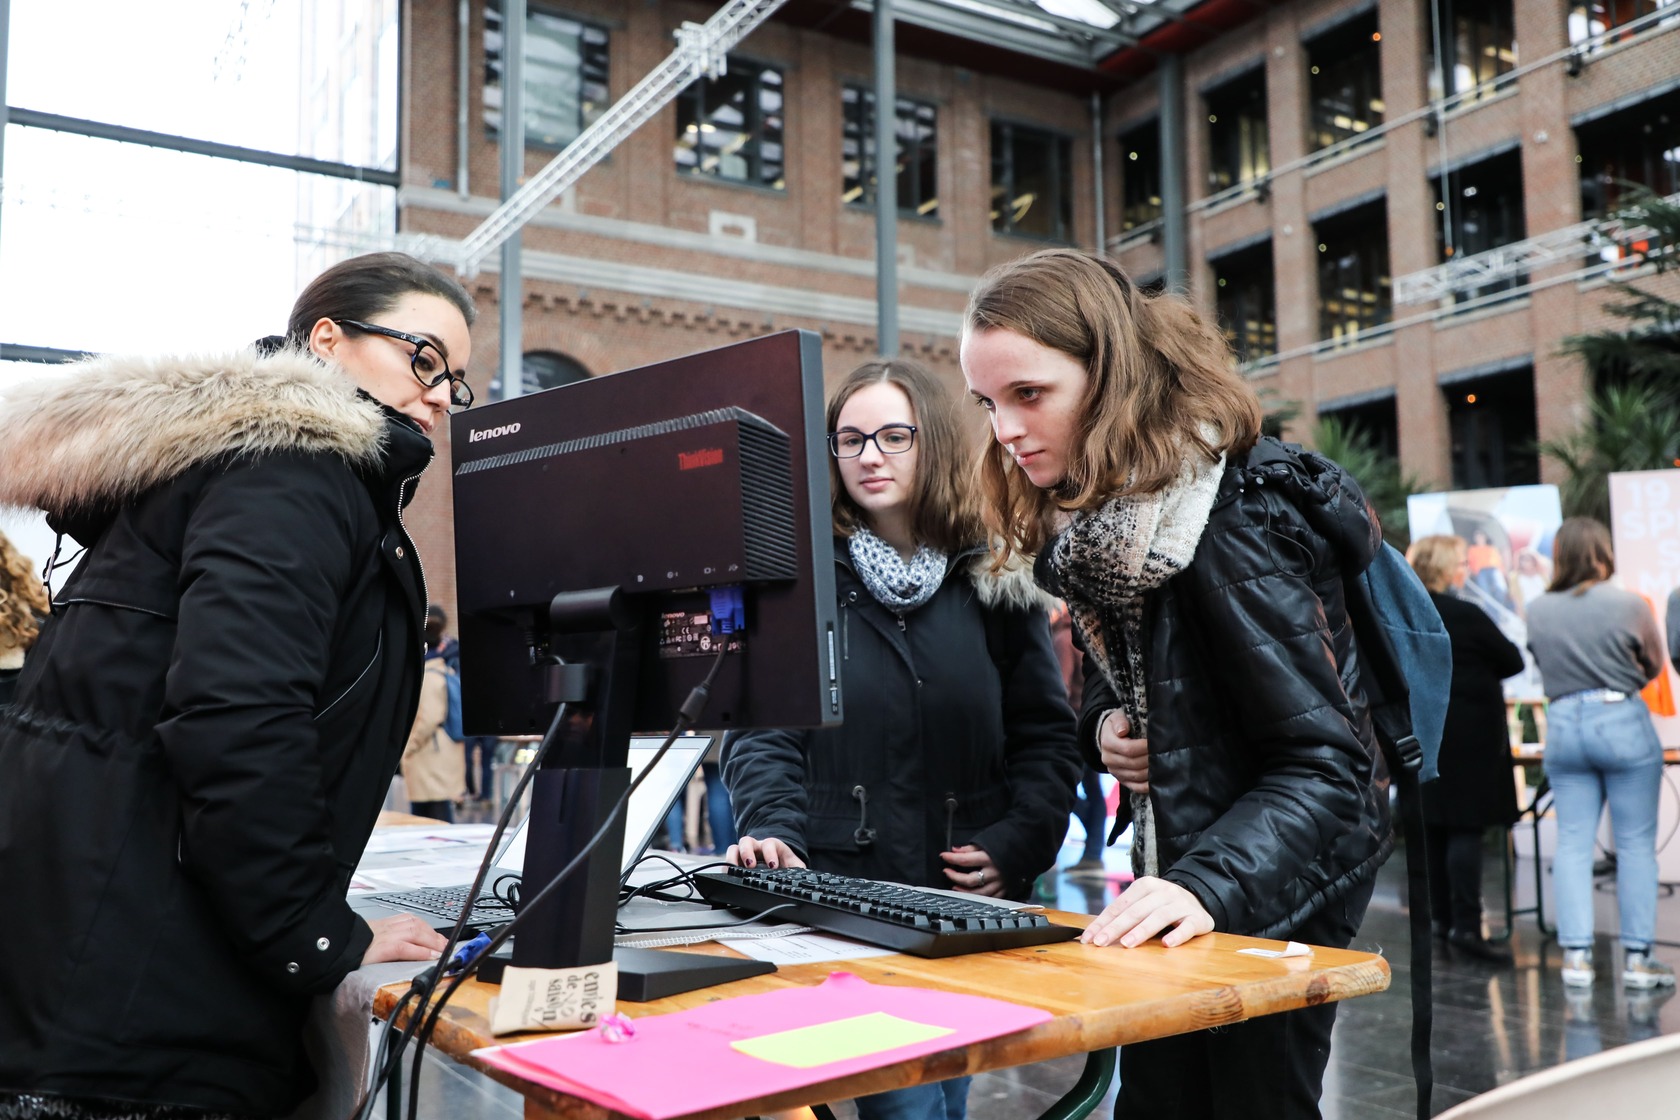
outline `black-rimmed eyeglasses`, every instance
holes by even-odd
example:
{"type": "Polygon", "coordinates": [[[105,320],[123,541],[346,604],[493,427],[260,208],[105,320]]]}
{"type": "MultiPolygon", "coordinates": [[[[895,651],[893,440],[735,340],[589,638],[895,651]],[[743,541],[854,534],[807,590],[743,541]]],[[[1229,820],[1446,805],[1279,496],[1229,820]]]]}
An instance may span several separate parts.
{"type": "Polygon", "coordinates": [[[858,457],[863,453],[866,444],[873,441],[882,455],[894,455],[906,453],[914,444],[917,426],[908,424],[887,424],[871,433],[865,433],[850,429],[829,433],[828,441],[831,452],[835,457],[843,459],[858,457]]]}
{"type": "Polygon", "coordinates": [[[451,371],[445,358],[434,343],[429,339],[380,325],[349,319],[334,319],[335,323],[353,330],[391,338],[415,347],[410,363],[413,374],[426,388],[433,388],[448,381],[450,386],[450,404],[455,407],[469,408],[474,400],[473,391],[462,376],[451,371]]]}

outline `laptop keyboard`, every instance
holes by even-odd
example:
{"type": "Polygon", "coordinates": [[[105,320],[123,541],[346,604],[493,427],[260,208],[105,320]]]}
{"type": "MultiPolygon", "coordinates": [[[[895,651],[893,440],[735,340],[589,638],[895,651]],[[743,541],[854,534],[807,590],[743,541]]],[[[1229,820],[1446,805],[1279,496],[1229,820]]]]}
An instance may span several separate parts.
{"type": "MultiPolygon", "coordinates": [[[[425,888],[404,892],[380,894],[379,899],[382,904],[400,909],[414,911],[454,921],[458,919],[467,900],[468,887],[425,888]]],[[[474,904],[469,921],[475,924],[497,924],[511,919],[515,912],[510,904],[493,895],[481,894],[474,904]]]]}

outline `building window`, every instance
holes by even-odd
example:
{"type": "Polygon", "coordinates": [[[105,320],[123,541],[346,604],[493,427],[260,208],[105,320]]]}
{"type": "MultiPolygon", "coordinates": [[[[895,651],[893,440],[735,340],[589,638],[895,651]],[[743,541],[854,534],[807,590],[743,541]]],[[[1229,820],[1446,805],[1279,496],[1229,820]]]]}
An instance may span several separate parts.
{"type": "Polygon", "coordinates": [[[1661,197],[1680,191],[1680,92],[1671,92],[1577,127],[1577,160],[1581,169],[1582,212],[1585,219],[1601,219],[1614,213],[1623,203],[1630,183],[1646,187],[1661,197]]]}
{"type": "MultiPolygon", "coordinates": [[[[522,393],[530,394],[588,379],[591,375],[583,364],[570,356],[560,352],[548,350],[535,350],[522,353],[522,393]]],[[[498,400],[503,399],[499,367],[489,383],[490,399],[498,400]]]]}
{"type": "MultiPolygon", "coordinates": [[[[1434,180],[1437,239],[1441,261],[1475,255],[1522,240],[1526,236],[1520,151],[1515,150],[1456,170],[1434,180]],[[1450,245],[1446,233],[1450,229],[1452,235],[1450,245]]],[[[1489,284],[1457,291],[1450,297],[1453,302],[1474,299],[1527,284],[1527,274],[1515,274],[1489,284]]]]}
{"type": "Polygon", "coordinates": [[[1536,403],[1532,367],[1456,382],[1442,389],[1448,406],[1454,489],[1474,489],[1536,484],[1540,482],[1536,403]]]}
{"type": "Polygon", "coordinates": [[[1386,395],[1374,400],[1366,400],[1361,403],[1326,407],[1321,405],[1316,413],[1320,421],[1335,420],[1348,434],[1365,439],[1383,459],[1397,460],[1399,452],[1397,402],[1395,395],[1386,395]]]}
{"type": "Polygon", "coordinates": [[[1237,79],[1208,93],[1205,98],[1209,128],[1210,156],[1208,190],[1215,193],[1239,185],[1252,183],[1270,173],[1265,77],[1263,68],[1246,77],[1237,79]]]}
{"type": "MultiPolygon", "coordinates": [[[[1441,69],[1436,73],[1432,51],[1429,62],[1431,73],[1431,96],[1436,99],[1458,96],[1467,101],[1492,95],[1509,83],[1500,80],[1516,67],[1517,51],[1514,33],[1512,0],[1435,0],[1443,39],[1441,46],[1441,69]]],[[[1429,32],[1433,38],[1434,22],[1431,18],[1429,32]]]]}
{"type": "MultiPolygon", "coordinates": [[[[1674,9],[1675,15],[1680,17],[1680,0],[1578,0],[1570,4],[1568,23],[1569,40],[1574,45],[1598,35],[1618,29],[1654,12],[1665,9],[1674,9]]],[[[1658,24],[1669,23],[1669,17],[1654,23],[1643,25],[1638,29],[1611,36],[1598,46],[1607,46],[1652,30],[1658,24]]]]}
{"type": "Polygon", "coordinates": [[[1220,324],[1240,362],[1250,362],[1277,354],[1277,334],[1272,247],[1267,243],[1227,254],[1210,261],[1214,275],[1215,301],[1220,324]]]}
{"type": "Polygon", "coordinates": [[[1380,36],[1375,9],[1367,14],[1351,19],[1307,44],[1311,111],[1310,140],[1314,151],[1358,137],[1383,123],[1385,107],[1382,95],[1380,59],[1380,36]]]}
{"type": "Polygon", "coordinates": [[[1062,241],[1069,240],[1072,226],[1071,142],[1065,137],[1031,127],[995,121],[991,125],[992,194],[991,199],[991,223],[995,232],[1062,241]]]}
{"type": "MultiPolygon", "coordinates": [[[[525,145],[557,150],[565,147],[609,105],[608,76],[608,32],[602,28],[533,7],[527,10],[525,41],[525,86],[524,95],[525,145]]],[[[485,52],[484,121],[491,138],[498,136],[502,118],[503,39],[500,4],[493,2],[485,8],[485,52]]]]}
{"type": "Polygon", "coordinates": [[[734,182],[751,184],[780,191],[786,189],[784,166],[784,84],[780,70],[730,57],[727,73],[715,79],[700,79],[677,97],[675,161],[679,171],[734,182]]]}
{"type": "Polygon", "coordinates": [[[1382,201],[1359,206],[1314,223],[1313,232],[1317,242],[1320,322],[1320,337],[1342,345],[1352,345],[1372,329],[1389,321],[1391,314],[1391,283],[1386,224],[1386,204],[1382,201]]]}
{"type": "MultiPolygon", "coordinates": [[[[905,98],[897,98],[896,153],[897,204],[901,213],[933,218],[938,214],[937,162],[937,108],[932,104],[905,98]]],[[[849,204],[874,206],[876,185],[874,99],[873,90],[847,85],[842,90],[843,127],[842,142],[843,201],[849,204]]]]}
{"type": "Polygon", "coordinates": [[[1129,231],[1159,219],[1162,213],[1159,122],[1151,121],[1120,134],[1122,189],[1122,231],[1129,231]]]}

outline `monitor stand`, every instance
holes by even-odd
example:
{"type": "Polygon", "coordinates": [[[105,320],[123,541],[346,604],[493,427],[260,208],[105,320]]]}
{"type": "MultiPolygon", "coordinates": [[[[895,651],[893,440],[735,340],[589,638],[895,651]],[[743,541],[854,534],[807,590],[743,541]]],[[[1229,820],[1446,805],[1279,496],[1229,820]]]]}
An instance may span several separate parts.
{"type": "Polygon", "coordinates": [[[521,968],[560,969],[617,961],[620,999],[641,1002],[776,970],[774,965],[756,960],[614,946],[625,815],[607,816],[629,785],[628,742],[635,701],[640,613],[616,587],[557,595],[549,608],[554,634],[566,634],[575,654],[567,664],[547,667],[546,698],[569,705],[532,787],[532,804],[521,891],[530,898],[550,882],[599,830],[605,832],[587,860],[543,902],[520,914],[520,931],[504,951],[481,962],[479,977],[498,980],[507,963],[521,968]]]}
{"type": "MultiPolygon", "coordinates": [[[[629,1002],[648,1002],[691,991],[777,971],[773,963],[744,958],[649,948],[616,947],[611,957],[617,966],[617,999],[629,1002]]],[[[513,962],[512,942],[483,959],[478,970],[478,978],[487,983],[500,983],[505,968],[513,962]]]]}

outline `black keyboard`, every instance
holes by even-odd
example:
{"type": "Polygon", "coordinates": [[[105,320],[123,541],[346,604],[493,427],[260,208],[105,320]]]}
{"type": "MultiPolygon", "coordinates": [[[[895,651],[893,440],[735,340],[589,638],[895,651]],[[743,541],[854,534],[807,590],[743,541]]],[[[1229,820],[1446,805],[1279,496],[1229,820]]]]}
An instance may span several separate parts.
{"type": "Polygon", "coordinates": [[[728,867],[725,872],[696,874],[695,884],[706,900],[754,915],[790,903],[770,917],[814,927],[883,947],[924,957],[942,957],[1044,944],[1075,939],[1081,931],[1076,927],[1052,925],[1042,914],[1022,913],[1001,906],[873,881],[800,868],[779,869],[728,867]]]}
{"type": "MultiPolygon", "coordinates": [[[[467,900],[468,887],[460,886],[445,888],[425,888],[402,892],[380,894],[376,897],[382,904],[443,918],[453,922],[458,919],[467,900]]],[[[474,904],[469,925],[492,925],[511,920],[515,912],[510,904],[492,894],[480,894],[474,904]]]]}

